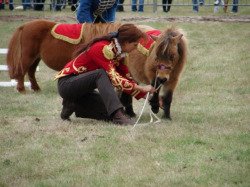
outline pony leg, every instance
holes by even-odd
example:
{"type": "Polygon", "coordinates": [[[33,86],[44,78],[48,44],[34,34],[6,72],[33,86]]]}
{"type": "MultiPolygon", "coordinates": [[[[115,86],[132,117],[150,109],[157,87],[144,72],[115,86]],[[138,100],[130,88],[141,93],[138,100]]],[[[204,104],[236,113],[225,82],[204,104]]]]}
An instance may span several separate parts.
{"type": "Polygon", "coordinates": [[[149,104],[150,102],[152,112],[156,114],[157,113],[159,112],[159,106],[160,108],[159,101],[159,92],[157,92],[153,94],[153,97],[149,100],[149,104]]]}
{"type": "Polygon", "coordinates": [[[132,100],[132,96],[123,92],[122,91],[120,98],[121,103],[122,103],[125,108],[125,112],[128,116],[133,117],[137,116],[136,115],[133,110],[132,100]]]}
{"type": "MultiPolygon", "coordinates": [[[[158,91],[154,93],[152,97],[149,101],[150,105],[151,105],[151,109],[155,114],[159,112],[159,106],[160,108],[159,101],[159,91],[158,91]]],[[[153,86],[156,88],[160,85],[160,82],[156,81],[156,86],[155,84],[155,80],[153,80],[151,84],[153,86]]]]}
{"type": "Polygon", "coordinates": [[[18,76],[16,79],[17,81],[17,86],[16,87],[17,91],[21,93],[25,93],[26,91],[25,92],[24,81],[24,75],[20,75],[22,76],[18,76]]]}
{"type": "Polygon", "coordinates": [[[28,71],[28,75],[31,85],[31,89],[33,89],[35,91],[40,91],[40,88],[36,80],[35,74],[37,66],[38,66],[40,59],[35,60],[35,63],[30,66],[28,71]]]}
{"type": "Polygon", "coordinates": [[[164,116],[163,117],[168,119],[171,120],[170,112],[171,102],[172,104],[173,91],[171,90],[169,90],[163,98],[164,114],[164,116]]]}

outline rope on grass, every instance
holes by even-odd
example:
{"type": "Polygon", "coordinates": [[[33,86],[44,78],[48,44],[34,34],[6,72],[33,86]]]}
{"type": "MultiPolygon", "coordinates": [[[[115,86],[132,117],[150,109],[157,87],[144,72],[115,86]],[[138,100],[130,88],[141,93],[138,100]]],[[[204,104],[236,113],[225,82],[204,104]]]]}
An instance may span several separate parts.
{"type": "MultiPolygon", "coordinates": [[[[161,120],[157,115],[153,113],[151,109],[150,110],[150,122],[146,123],[146,125],[149,124],[153,123],[153,124],[161,122],[161,120]],[[154,123],[153,121],[154,121],[153,117],[154,117],[157,119],[154,123]]],[[[141,111],[141,112],[137,120],[132,129],[134,129],[136,125],[138,125],[139,122],[145,109],[146,104],[148,101],[148,100],[150,93],[148,92],[142,108],[141,111]]],[[[157,92],[159,90],[162,85],[161,83],[156,89],[157,92]]],[[[155,84],[156,86],[156,81],[155,84]]]]}

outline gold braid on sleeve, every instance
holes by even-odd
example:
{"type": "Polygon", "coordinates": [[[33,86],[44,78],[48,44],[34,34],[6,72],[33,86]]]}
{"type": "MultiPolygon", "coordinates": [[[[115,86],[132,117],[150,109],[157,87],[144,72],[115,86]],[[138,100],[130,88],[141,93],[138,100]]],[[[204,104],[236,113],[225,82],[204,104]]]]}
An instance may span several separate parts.
{"type": "Polygon", "coordinates": [[[125,78],[124,78],[116,72],[114,68],[112,66],[108,72],[107,72],[109,77],[111,80],[112,85],[116,87],[118,89],[124,91],[131,91],[133,89],[134,85],[134,84],[129,81],[125,78]]]}

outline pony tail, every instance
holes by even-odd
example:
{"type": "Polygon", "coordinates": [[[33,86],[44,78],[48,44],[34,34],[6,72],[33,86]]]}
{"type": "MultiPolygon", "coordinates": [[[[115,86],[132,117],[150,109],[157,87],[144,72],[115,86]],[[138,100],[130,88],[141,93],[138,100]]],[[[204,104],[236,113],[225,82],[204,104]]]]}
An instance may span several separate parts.
{"type": "Polygon", "coordinates": [[[21,53],[21,41],[23,26],[22,26],[18,28],[11,39],[8,46],[8,51],[6,59],[7,64],[8,68],[9,75],[11,79],[13,79],[17,78],[20,68],[22,73],[21,53]]]}
{"type": "Polygon", "coordinates": [[[86,44],[82,44],[75,50],[73,54],[73,58],[75,58],[80,54],[85,51],[86,51],[95,43],[103,40],[110,41],[116,36],[114,33],[110,33],[110,34],[96,38],[93,39],[93,40],[86,44]]]}

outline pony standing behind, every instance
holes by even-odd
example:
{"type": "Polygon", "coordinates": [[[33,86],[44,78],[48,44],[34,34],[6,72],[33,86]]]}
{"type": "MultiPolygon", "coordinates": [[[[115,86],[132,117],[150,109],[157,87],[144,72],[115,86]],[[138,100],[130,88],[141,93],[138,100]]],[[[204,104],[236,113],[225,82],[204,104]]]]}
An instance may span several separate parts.
{"type": "Polygon", "coordinates": [[[25,92],[24,82],[24,78],[27,73],[28,77],[31,84],[31,89],[35,91],[40,91],[40,88],[37,82],[35,75],[36,69],[41,59],[49,68],[57,71],[61,70],[67,62],[68,62],[72,59],[72,55],[75,50],[80,44],[90,42],[93,38],[102,36],[117,30],[121,24],[120,23],[92,24],[88,23],[82,24],[63,24],[73,28],[72,30],[73,32],[77,25],[82,28],[81,35],[76,39],[72,42],[65,41],[55,37],[52,34],[53,29],[57,24],[57,23],[45,20],[36,20],[24,24],[17,28],[9,42],[7,58],[7,63],[9,70],[9,74],[11,79],[17,79],[17,88],[18,92],[25,92]]]}

